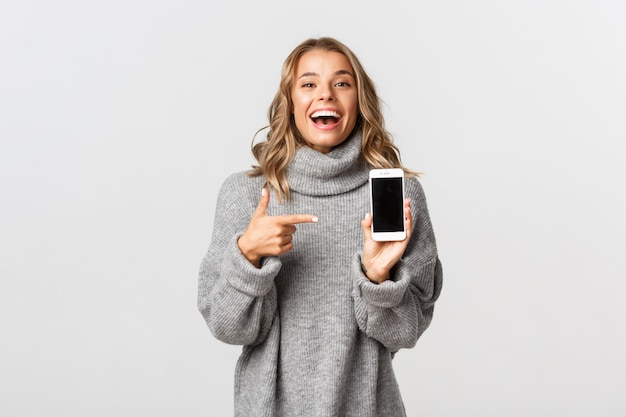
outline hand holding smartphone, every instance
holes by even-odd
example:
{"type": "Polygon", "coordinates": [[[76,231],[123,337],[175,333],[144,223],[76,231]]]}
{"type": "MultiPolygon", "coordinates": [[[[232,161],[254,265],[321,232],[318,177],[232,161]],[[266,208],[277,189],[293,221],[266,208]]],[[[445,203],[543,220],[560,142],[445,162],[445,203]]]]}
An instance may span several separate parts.
{"type": "Polygon", "coordinates": [[[369,175],[370,195],[372,219],[372,238],[376,241],[400,241],[406,238],[405,220],[404,211],[404,170],[397,168],[391,169],[375,169],[371,170],[369,175]]]}

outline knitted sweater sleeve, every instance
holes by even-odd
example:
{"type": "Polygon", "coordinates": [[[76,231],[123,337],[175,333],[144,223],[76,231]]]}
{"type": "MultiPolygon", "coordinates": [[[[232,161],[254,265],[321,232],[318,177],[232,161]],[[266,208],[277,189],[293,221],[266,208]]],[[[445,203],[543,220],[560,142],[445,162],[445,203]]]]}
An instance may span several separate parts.
{"type": "Polygon", "coordinates": [[[393,352],[403,348],[412,348],[430,323],[433,315],[435,302],[439,296],[442,286],[442,267],[439,259],[434,235],[423,190],[417,179],[406,180],[406,195],[411,198],[411,207],[413,219],[413,229],[411,238],[403,256],[393,269],[391,278],[380,284],[372,283],[362,272],[360,254],[354,257],[352,264],[354,283],[353,297],[355,304],[355,315],[359,328],[367,335],[377,340],[393,352]]]}
{"type": "Polygon", "coordinates": [[[276,312],[277,302],[274,279],[281,267],[280,261],[276,258],[265,258],[260,269],[256,268],[240,252],[237,241],[246,228],[260,194],[261,186],[257,197],[244,188],[242,176],[233,175],[224,182],[218,195],[211,242],[209,248],[200,265],[198,285],[198,307],[213,335],[218,339],[229,344],[246,345],[254,345],[262,342],[267,336],[276,312]]]}

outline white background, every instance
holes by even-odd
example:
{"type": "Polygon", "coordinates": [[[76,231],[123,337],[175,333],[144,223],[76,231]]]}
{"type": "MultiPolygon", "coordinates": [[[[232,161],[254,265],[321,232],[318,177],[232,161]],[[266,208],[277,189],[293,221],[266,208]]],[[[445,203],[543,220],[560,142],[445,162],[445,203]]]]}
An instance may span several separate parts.
{"type": "Polygon", "coordinates": [[[0,416],[231,416],[233,371],[240,348],[214,340],[196,308],[197,270],[209,242],[217,189],[227,174],[248,168],[252,162],[249,146],[255,131],[266,124],[266,111],[277,87],[282,60],[303,39],[325,35],[337,37],[354,50],[375,82],[405,164],[424,173],[422,177],[444,267],[444,289],[431,327],[413,349],[400,352],[394,361],[409,416],[626,416],[626,332],[624,246],[626,198],[623,164],[626,121],[626,4],[620,0],[408,1],[293,2],[272,0],[246,3],[181,0],[70,1],[1,0],[0,15],[0,416]]]}

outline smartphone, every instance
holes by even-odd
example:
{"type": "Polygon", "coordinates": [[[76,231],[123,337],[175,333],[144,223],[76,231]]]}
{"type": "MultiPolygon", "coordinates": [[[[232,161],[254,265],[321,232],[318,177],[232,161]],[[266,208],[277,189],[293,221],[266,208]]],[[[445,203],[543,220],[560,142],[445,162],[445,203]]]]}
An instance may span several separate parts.
{"type": "Polygon", "coordinates": [[[372,238],[376,241],[395,241],[404,240],[406,236],[404,209],[404,170],[397,168],[391,169],[374,169],[370,170],[369,178],[372,222],[372,238]]]}

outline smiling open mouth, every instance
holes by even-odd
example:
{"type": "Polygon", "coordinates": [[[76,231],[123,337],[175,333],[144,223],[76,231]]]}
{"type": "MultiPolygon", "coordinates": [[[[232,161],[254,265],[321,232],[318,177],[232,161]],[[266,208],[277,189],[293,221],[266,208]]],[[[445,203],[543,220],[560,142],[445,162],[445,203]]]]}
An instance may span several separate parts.
{"type": "Polygon", "coordinates": [[[311,116],[312,121],[317,124],[321,124],[325,125],[334,124],[338,122],[342,115],[334,111],[323,110],[314,112],[311,116]]]}

